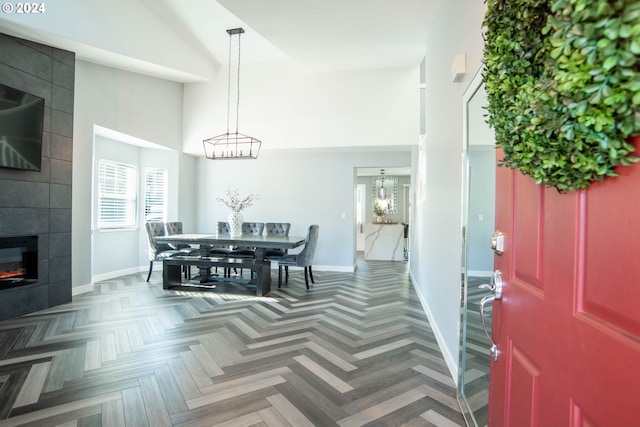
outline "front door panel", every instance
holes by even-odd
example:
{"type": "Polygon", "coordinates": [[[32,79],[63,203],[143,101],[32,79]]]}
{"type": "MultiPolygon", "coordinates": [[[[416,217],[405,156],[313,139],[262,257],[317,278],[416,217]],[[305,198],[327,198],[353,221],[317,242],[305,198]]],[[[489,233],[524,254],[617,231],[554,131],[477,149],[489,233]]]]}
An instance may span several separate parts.
{"type": "Polygon", "coordinates": [[[560,194],[554,189],[540,186],[518,172],[497,167],[497,202],[496,227],[505,233],[505,253],[495,258],[495,266],[502,271],[504,281],[503,298],[493,304],[493,335],[501,355],[496,363],[492,363],[489,412],[490,426],[638,426],[637,399],[640,381],[640,284],[637,278],[640,252],[640,164],[618,170],[620,177],[593,184],[587,191],[560,194]]]}

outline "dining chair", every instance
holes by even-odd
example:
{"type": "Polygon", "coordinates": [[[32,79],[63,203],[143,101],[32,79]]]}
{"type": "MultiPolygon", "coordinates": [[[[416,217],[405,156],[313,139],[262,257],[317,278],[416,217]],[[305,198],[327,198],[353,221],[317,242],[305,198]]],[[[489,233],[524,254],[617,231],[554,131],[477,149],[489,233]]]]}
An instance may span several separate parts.
{"type": "MultiPolygon", "coordinates": [[[[247,246],[238,246],[233,248],[229,256],[233,258],[255,258],[255,247],[247,246]]],[[[242,235],[262,235],[264,228],[264,223],[260,222],[243,222],[242,227],[242,235]]],[[[241,267],[240,272],[241,277],[243,274],[243,270],[241,267]]]]}
{"type": "MultiPolygon", "coordinates": [[[[165,222],[166,234],[167,236],[178,234],[183,234],[183,223],[180,221],[175,221],[171,222],[165,222]]],[[[181,252],[185,255],[194,255],[199,253],[199,248],[194,248],[190,245],[186,244],[169,244],[172,248],[181,252]]]]}
{"type": "MultiPolygon", "coordinates": [[[[227,245],[222,246],[220,245],[210,245],[209,248],[209,255],[212,256],[222,258],[227,258],[231,255],[232,248],[227,245]]],[[[219,221],[217,224],[217,234],[228,234],[230,230],[229,222],[219,221]]],[[[230,277],[230,268],[224,268],[224,277],[230,277]]],[[[217,266],[214,271],[217,273],[217,266]]]]}
{"type": "MultiPolygon", "coordinates": [[[[232,249],[227,245],[213,245],[209,247],[209,254],[218,257],[228,257],[232,249]]],[[[221,221],[217,223],[217,234],[228,234],[230,229],[227,222],[221,221]]]]}
{"type": "MultiPolygon", "coordinates": [[[[195,256],[199,254],[199,248],[195,248],[190,245],[186,244],[168,244],[174,249],[180,251],[180,255],[191,256],[195,256]]],[[[183,234],[183,223],[180,221],[173,221],[171,222],[166,222],[165,227],[166,235],[183,234]]],[[[182,269],[186,279],[191,279],[191,265],[183,265],[182,269]]]]}
{"type": "Polygon", "coordinates": [[[167,244],[160,244],[155,241],[155,237],[163,236],[166,235],[165,222],[146,222],[145,226],[148,238],[148,252],[150,263],[148,275],[146,281],[149,282],[152,271],[154,261],[160,261],[173,256],[182,254],[180,251],[173,248],[167,244]]]}
{"type": "MultiPolygon", "coordinates": [[[[263,234],[265,224],[261,222],[243,222],[242,227],[242,235],[256,235],[258,236],[263,234]]],[[[248,246],[239,246],[234,248],[231,252],[230,257],[245,258],[253,258],[255,255],[255,248],[248,246]]]]}
{"type": "Polygon", "coordinates": [[[309,228],[304,247],[298,254],[287,254],[278,260],[279,275],[278,282],[278,287],[281,287],[282,268],[285,267],[285,283],[287,282],[289,277],[288,268],[289,266],[300,267],[304,267],[305,283],[308,290],[309,288],[309,277],[314,285],[315,283],[312,270],[312,263],[317,244],[319,229],[319,225],[311,225],[309,228]]]}
{"type": "MultiPolygon", "coordinates": [[[[291,225],[290,223],[277,223],[269,222],[265,224],[265,232],[267,236],[288,236],[291,225]]],[[[265,252],[265,259],[272,261],[276,261],[280,258],[287,254],[287,250],[278,248],[268,248],[265,252]]]]}

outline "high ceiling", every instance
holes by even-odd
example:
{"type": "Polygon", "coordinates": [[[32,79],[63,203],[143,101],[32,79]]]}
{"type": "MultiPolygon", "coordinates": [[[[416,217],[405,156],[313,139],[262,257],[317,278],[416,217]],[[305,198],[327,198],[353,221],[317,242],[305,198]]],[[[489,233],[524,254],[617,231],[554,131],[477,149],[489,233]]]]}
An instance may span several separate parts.
{"type": "Polygon", "coordinates": [[[41,15],[21,15],[14,13],[0,15],[0,31],[76,52],[79,59],[182,82],[203,81],[214,77],[221,66],[226,66],[229,53],[229,37],[225,30],[242,26],[246,31],[242,38],[242,63],[289,59],[301,66],[320,71],[415,66],[419,65],[423,56],[428,23],[440,0],[111,0],[57,0],[45,3],[47,10],[41,15]]]}

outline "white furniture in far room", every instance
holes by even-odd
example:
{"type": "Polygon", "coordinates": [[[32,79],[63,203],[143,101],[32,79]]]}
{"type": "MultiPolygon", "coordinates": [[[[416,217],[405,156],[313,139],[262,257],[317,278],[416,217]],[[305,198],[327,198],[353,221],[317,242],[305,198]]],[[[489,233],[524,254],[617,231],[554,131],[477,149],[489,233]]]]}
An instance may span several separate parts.
{"type": "Polygon", "coordinates": [[[404,225],[396,223],[371,223],[369,224],[364,224],[365,244],[364,259],[369,260],[404,261],[404,225]]]}

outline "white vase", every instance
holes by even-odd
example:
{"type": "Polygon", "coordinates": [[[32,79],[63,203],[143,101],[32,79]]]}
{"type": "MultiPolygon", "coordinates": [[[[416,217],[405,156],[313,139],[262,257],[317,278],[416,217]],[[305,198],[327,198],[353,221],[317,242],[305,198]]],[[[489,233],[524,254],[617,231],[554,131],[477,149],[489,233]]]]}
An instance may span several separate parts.
{"type": "Polygon", "coordinates": [[[241,212],[233,211],[229,213],[227,220],[228,219],[229,228],[230,236],[235,237],[241,235],[242,233],[243,216],[241,212]]]}

